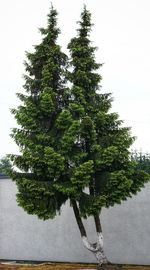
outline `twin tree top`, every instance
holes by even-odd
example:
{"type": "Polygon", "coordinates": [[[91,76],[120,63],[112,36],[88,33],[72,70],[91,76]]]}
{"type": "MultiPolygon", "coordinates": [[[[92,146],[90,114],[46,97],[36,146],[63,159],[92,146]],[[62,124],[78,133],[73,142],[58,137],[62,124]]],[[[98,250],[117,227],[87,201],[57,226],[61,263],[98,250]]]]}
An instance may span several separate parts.
{"type": "Polygon", "coordinates": [[[20,172],[12,170],[11,176],[16,182],[18,189],[17,200],[19,205],[30,214],[34,214],[43,220],[53,218],[61,211],[61,206],[69,199],[85,246],[94,253],[100,264],[107,262],[103,249],[103,242],[102,231],[99,217],[102,207],[108,207],[127,199],[140,190],[149,179],[149,175],[142,171],[136,169],[135,164],[131,161],[129,148],[134,140],[131,136],[129,128],[122,127],[122,121],[118,119],[118,114],[109,112],[111,105],[111,94],[101,94],[100,89],[101,76],[97,72],[101,65],[96,63],[94,55],[96,48],[92,46],[89,37],[92,25],[90,12],[84,7],[77,32],[77,37],[72,38],[68,46],[70,58],[63,52],[57,42],[60,31],[57,25],[57,12],[52,6],[49,14],[47,28],[40,29],[43,38],[41,44],[35,46],[35,53],[27,53],[27,60],[25,64],[26,71],[24,88],[25,94],[17,93],[22,105],[12,111],[20,127],[13,129],[12,136],[20,149],[20,155],[10,155],[11,159],[20,172]],[[97,243],[92,244],[88,241],[86,231],[81,218],[86,218],[93,215],[97,234],[97,243]]]}

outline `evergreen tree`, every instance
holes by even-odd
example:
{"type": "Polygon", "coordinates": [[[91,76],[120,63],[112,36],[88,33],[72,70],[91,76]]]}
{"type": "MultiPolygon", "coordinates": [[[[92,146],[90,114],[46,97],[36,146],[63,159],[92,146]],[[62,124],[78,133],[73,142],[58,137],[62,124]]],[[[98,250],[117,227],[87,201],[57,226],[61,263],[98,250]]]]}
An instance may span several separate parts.
{"type": "Polygon", "coordinates": [[[27,94],[17,94],[23,104],[16,109],[12,110],[20,127],[13,129],[12,136],[20,148],[21,155],[11,155],[14,165],[18,167],[20,171],[13,170],[11,174],[18,187],[17,202],[30,214],[35,214],[42,219],[54,218],[60,211],[62,204],[69,199],[85,246],[95,254],[100,264],[107,261],[103,249],[103,242],[102,231],[99,217],[102,207],[108,207],[120,202],[140,190],[149,179],[146,173],[139,171],[135,171],[133,162],[131,162],[129,148],[133,141],[128,128],[121,127],[122,122],[118,118],[117,113],[108,113],[111,106],[111,95],[99,93],[101,77],[96,71],[102,65],[96,64],[94,53],[96,48],[91,46],[89,35],[91,28],[91,16],[85,7],[82,13],[78,31],[78,36],[72,39],[68,47],[71,55],[71,72],[66,72],[67,58],[56,43],[59,32],[56,21],[57,13],[52,6],[48,19],[48,27],[39,29],[44,36],[41,44],[35,46],[35,53],[27,53],[28,61],[24,64],[29,75],[25,75],[25,83],[24,88],[27,94]],[[94,217],[98,239],[96,244],[90,244],[81,218],[94,217]],[[70,90],[66,87],[66,78],[71,83],[70,90]]]}
{"type": "Polygon", "coordinates": [[[12,165],[8,157],[6,156],[0,159],[0,174],[4,175],[5,177],[5,173],[7,175],[9,175],[9,174],[12,169],[12,165]]]}
{"type": "Polygon", "coordinates": [[[134,162],[135,160],[136,165],[136,169],[138,170],[142,170],[150,174],[150,154],[148,153],[146,153],[135,151],[133,153],[132,151],[131,157],[134,162]]]}
{"type": "MultiPolygon", "coordinates": [[[[22,103],[17,109],[13,109],[12,112],[15,116],[20,128],[14,128],[12,132],[12,136],[16,142],[20,149],[21,155],[11,155],[11,159],[15,166],[19,167],[19,171],[12,171],[11,176],[16,181],[18,188],[17,200],[19,205],[23,207],[29,214],[35,214],[40,218],[46,219],[53,218],[60,209],[62,204],[67,200],[67,196],[59,192],[55,189],[53,184],[61,179],[65,178],[65,162],[64,158],[59,152],[59,142],[61,135],[58,131],[57,126],[57,120],[58,116],[64,109],[67,103],[67,95],[66,80],[64,76],[66,68],[67,56],[62,52],[60,47],[57,43],[57,39],[60,32],[57,26],[57,12],[52,6],[48,18],[48,23],[47,28],[40,28],[40,31],[43,37],[42,42],[36,46],[33,53],[26,53],[27,57],[27,61],[25,62],[26,74],[24,77],[25,81],[24,90],[25,88],[25,94],[19,93],[17,94],[22,103]]],[[[66,121],[65,116],[62,120],[66,121]]]]}
{"type": "Polygon", "coordinates": [[[102,94],[100,91],[101,76],[96,72],[102,65],[95,62],[95,52],[96,48],[92,46],[89,36],[92,27],[91,20],[91,13],[84,7],[79,24],[79,28],[77,31],[77,37],[72,39],[68,46],[71,55],[71,59],[70,63],[72,72],[67,75],[72,85],[71,93],[72,99],[69,106],[73,119],[74,125],[76,125],[75,138],[70,153],[70,162],[75,173],[71,181],[77,187],[77,192],[71,200],[77,223],[83,240],[84,246],[95,254],[100,264],[108,262],[103,249],[103,238],[101,225],[99,216],[101,212],[102,207],[108,207],[127,199],[140,190],[149,179],[149,176],[143,171],[139,171],[131,160],[129,149],[134,140],[130,133],[130,129],[122,126],[122,121],[120,121],[116,113],[110,113],[111,103],[112,99],[110,94],[102,94]],[[92,244],[88,242],[86,231],[82,221],[82,217],[86,218],[92,215],[94,218],[97,235],[97,243],[92,244]]]}

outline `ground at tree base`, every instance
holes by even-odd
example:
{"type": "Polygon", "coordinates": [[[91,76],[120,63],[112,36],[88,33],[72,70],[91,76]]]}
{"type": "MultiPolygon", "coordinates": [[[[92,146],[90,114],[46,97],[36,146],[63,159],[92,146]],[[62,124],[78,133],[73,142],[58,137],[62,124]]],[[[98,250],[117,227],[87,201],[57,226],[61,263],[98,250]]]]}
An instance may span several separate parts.
{"type": "Polygon", "coordinates": [[[80,264],[62,263],[51,263],[33,264],[22,264],[9,262],[11,263],[5,262],[1,262],[0,265],[0,270],[96,270],[94,269],[105,270],[150,270],[150,266],[146,266],[126,265],[116,265],[114,264],[106,265],[99,267],[98,268],[96,264],[80,264]]]}

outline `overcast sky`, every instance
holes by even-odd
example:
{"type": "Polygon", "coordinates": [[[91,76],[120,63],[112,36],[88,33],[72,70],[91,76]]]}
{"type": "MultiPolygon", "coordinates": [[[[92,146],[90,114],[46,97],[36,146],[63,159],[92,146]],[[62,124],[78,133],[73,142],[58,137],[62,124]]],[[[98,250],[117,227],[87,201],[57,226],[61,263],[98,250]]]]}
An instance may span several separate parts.
{"type": "MultiPolygon", "coordinates": [[[[53,0],[52,3],[59,13],[58,24],[61,29],[61,34],[59,38],[59,43],[65,51],[67,44],[76,33],[76,20],[78,22],[84,3],[92,14],[92,21],[94,25],[91,37],[93,44],[99,48],[96,54],[97,62],[104,63],[100,71],[103,77],[102,86],[102,92],[112,92],[114,100],[112,106],[112,110],[118,112],[125,125],[132,127],[132,134],[137,138],[132,148],[145,151],[150,153],[150,49],[150,0],[77,0],[73,1],[69,0],[53,0]]],[[[46,25],[50,4],[50,0],[0,0],[0,35],[1,39],[0,46],[0,140],[1,144],[0,151],[0,156],[10,153],[17,153],[18,149],[13,141],[9,136],[11,128],[16,126],[15,120],[10,112],[10,108],[16,107],[19,103],[15,95],[16,92],[22,91],[23,80],[22,75],[24,71],[23,61],[25,60],[25,51],[33,51],[33,44],[38,44],[41,39],[38,28],[46,25]]]]}

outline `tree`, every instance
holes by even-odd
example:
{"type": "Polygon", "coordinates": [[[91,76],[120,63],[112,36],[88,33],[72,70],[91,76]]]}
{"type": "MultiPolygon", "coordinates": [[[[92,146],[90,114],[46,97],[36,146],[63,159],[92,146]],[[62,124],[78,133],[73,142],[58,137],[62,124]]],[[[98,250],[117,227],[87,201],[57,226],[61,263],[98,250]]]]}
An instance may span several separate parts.
{"type": "Polygon", "coordinates": [[[148,174],[135,170],[134,163],[130,158],[129,148],[133,141],[129,129],[121,126],[122,122],[118,118],[117,113],[108,113],[111,106],[111,94],[99,94],[101,77],[96,71],[101,66],[95,62],[95,47],[92,47],[89,38],[89,34],[91,30],[91,16],[84,6],[79,25],[78,36],[72,39],[68,46],[71,55],[70,70],[66,73],[67,57],[56,43],[59,32],[56,21],[57,13],[52,7],[49,15],[47,28],[40,30],[44,37],[40,45],[35,46],[35,53],[27,53],[28,62],[24,63],[29,76],[25,75],[25,86],[26,94],[17,94],[23,103],[17,110],[12,110],[19,125],[20,129],[13,129],[12,136],[20,148],[21,155],[10,155],[13,162],[22,172],[12,170],[11,177],[16,181],[18,188],[17,200],[19,205],[30,214],[35,214],[42,219],[54,218],[60,212],[62,204],[69,200],[74,212],[84,245],[95,254],[100,264],[107,262],[103,249],[103,236],[99,217],[102,207],[108,207],[127,199],[140,190],[149,179],[148,174]],[[92,244],[88,242],[86,231],[81,218],[86,218],[90,216],[94,217],[97,235],[97,243],[92,244]],[[69,82],[70,90],[66,86],[66,78],[69,82]]]}
{"type": "Polygon", "coordinates": [[[131,161],[129,148],[134,140],[131,136],[129,128],[122,127],[122,121],[120,121],[116,113],[110,113],[111,103],[112,99],[110,94],[101,94],[100,89],[101,76],[96,72],[102,65],[96,63],[94,55],[96,48],[92,46],[89,37],[92,25],[90,12],[84,7],[77,32],[77,37],[72,39],[68,46],[71,56],[71,71],[68,76],[72,84],[72,102],[70,102],[70,112],[71,110],[74,123],[78,123],[78,129],[76,129],[75,140],[70,153],[71,164],[75,171],[75,176],[72,181],[77,189],[77,193],[71,200],[76,219],[81,235],[85,247],[94,253],[100,264],[108,262],[103,250],[103,238],[101,225],[99,216],[102,208],[112,206],[116,203],[120,203],[139,191],[149,179],[148,175],[142,171],[137,170],[135,164],[131,161]],[[92,215],[94,218],[97,235],[97,243],[92,244],[88,242],[86,231],[82,221],[82,217],[86,218],[92,215]]]}
{"type": "Polygon", "coordinates": [[[136,166],[137,170],[142,170],[150,174],[150,154],[148,153],[146,153],[135,151],[131,153],[131,157],[134,162],[136,162],[136,166]]]}
{"type": "Polygon", "coordinates": [[[6,156],[0,159],[0,173],[4,174],[9,175],[10,172],[12,168],[12,165],[8,157],[6,156]]]}
{"type": "MultiPolygon", "coordinates": [[[[46,28],[39,28],[43,37],[42,42],[38,45],[36,45],[33,53],[26,53],[28,59],[25,63],[26,73],[24,76],[25,82],[24,89],[26,94],[20,93],[17,94],[22,103],[17,109],[13,109],[12,111],[20,127],[12,130],[12,136],[17,144],[20,148],[20,155],[9,155],[14,165],[19,168],[19,171],[14,170],[10,173],[14,181],[15,179],[18,189],[17,200],[19,205],[23,207],[29,214],[35,214],[40,218],[46,219],[55,217],[56,213],[60,211],[61,205],[67,200],[67,196],[61,192],[57,191],[54,184],[61,179],[65,178],[66,173],[65,170],[66,162],[60,153],[59,148],[59,142],[62,134],[58,132],[57,126],[58,117],[64,109],[66,105],[68,97],[68,90],[65,85],[66,81],[64,76],[66,68],[67,56],[62,52],[60,47],[57,43],[57,39],[60,32],[57,26],[57,12],[52,6],[48,18],[48,24],[46,28]]],[[[67,120],[64,114],[60,120],[64,126],[64,120],[67,126],[67,120]]]]}

